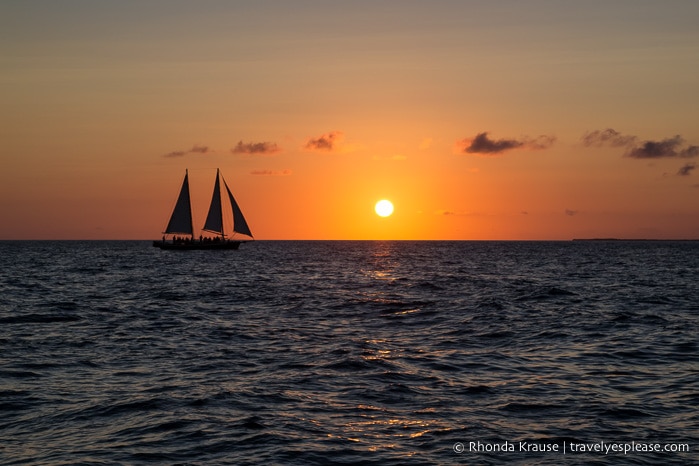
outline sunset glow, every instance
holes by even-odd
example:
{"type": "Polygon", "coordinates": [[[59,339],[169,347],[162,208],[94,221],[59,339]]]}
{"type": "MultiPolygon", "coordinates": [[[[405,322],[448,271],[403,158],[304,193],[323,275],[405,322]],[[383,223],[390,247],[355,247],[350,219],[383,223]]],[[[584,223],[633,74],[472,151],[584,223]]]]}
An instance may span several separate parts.
{"type": "Polygon", "coordinates": [[[205,2],[206,7],[187,3],[65,2],[6,2],[0,3],[2,128],[0,187],[0,239],[150,239],[160,237],[185,170],[190,169],[193,199],[209,197],[210,170],[220,168],[258,239],[567,239],[583,237],[661,238],[699,238],[699,132],[695,116],[699,95],[696,88],[699,2],[650,2],[640,9],[634,0],[609,3],[469,2],[281,2],[205,2]],[[380,196],[388,195],[399,209],[385,222],[369,209],[380,196]]]}

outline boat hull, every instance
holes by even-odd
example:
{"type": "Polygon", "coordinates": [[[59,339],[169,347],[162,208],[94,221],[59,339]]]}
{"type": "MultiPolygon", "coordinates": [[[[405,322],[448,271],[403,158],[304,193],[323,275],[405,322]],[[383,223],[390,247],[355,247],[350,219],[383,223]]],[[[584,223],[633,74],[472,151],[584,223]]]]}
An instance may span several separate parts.
{"type": "Polygon", "coordinates": [[[237,250],[243,241],[191,241],[179,242],[157,241],[153,241],[153,246],[165,250],[187,251],[188,250],[237,250]]]}

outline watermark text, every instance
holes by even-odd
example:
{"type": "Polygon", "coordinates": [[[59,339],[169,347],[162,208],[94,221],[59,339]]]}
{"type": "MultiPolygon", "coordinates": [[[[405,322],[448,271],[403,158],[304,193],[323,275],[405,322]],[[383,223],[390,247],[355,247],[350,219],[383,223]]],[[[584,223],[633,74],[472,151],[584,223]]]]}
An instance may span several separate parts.
{"type": "Polygon", "coordinates": [[[591,453],[608,455],[613,454],[621,454],[625,455],[639,453],[685,453],[690,451],[690,444],[676,443],[628,442],[577,442],[573,441],[559,442],[532,442],[528,441],[512,442],[508,441],[493,442],[469,441],[467,442],[456,442],[453,446],[453,451],[458,454],[469,453],[483,453],[516,452],[533,453],[576,454],[591,453]]]}

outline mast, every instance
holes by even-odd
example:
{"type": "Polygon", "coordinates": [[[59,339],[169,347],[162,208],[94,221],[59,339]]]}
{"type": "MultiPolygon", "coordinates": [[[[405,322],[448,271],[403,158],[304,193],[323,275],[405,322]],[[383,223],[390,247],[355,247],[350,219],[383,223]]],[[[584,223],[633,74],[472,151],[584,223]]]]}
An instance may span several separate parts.
{"type": "Polygon", "coordinates": [[[188,178],[188,171],[186,170],[184,180],[174,209],[164,234],[187,234],[193,236],[194,229],[193,228],[192,214],[188,178]]]}

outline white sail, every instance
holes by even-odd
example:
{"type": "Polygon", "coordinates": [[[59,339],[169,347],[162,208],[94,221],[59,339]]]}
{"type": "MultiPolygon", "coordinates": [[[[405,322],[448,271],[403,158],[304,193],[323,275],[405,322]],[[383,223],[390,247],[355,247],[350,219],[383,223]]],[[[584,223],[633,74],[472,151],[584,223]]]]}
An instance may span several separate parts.
{"type": "Polygon", "coordinates": [[[232,209],[233,213],[234,228],[233,228],[235,232],[249,236],[252,238],[253,236],[241,210],[233,196],[224,178],[224,185],[228,194],[232,209]]]}
{"type": "Polygon", "coordinates": [[[222,205],[220,192],[219,171],[217,170],[215,185],[209,210],[203,229],[203,230],[224,235],[223,224],[222,205]]]}
{"type": "Polygon", "coordinates": [[[164,233],[169,234],[184,234],[193,235],[193,226],[188,177],[188,172],[186,172],[181,190],[179,196],[172,214],[166,229],[164,233]]]}

